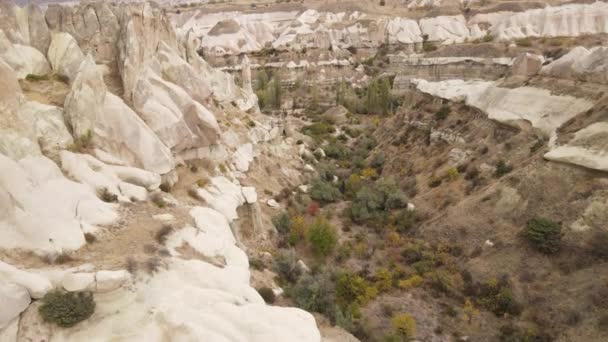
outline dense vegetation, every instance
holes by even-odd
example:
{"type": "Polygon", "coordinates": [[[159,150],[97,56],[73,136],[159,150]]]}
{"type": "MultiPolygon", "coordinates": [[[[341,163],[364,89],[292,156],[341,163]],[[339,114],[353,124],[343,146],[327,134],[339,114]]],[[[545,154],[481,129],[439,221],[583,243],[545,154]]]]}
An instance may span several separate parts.
{"type": "Polygon", "coordinates": [[[89,318],[93,313],[95,309],[95,304],[92,293],[88,292],[67,292],[53,291],[46,294],[42,299],[43,304],[39,308],[39,313],[46,322],[54,323],[62,327],[70,327],[80,322],[89,318]]]}

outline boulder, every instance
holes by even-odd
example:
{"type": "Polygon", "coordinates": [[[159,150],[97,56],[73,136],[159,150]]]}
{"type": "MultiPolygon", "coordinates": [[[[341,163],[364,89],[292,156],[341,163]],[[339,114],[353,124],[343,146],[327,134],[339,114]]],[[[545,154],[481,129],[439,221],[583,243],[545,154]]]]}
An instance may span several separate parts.
{"type": "Polygon", "coordinates": [[[0,341],[7,342],[18,342],[18,333],[20,317],[18,316],[14,318],[3,327],[0,327],[0,341]]]}
{"type": "Polygon", "coordinates": [[[31,301],[29,291],[24,287],[13,283],[9,283],[0,279],[0,329],[4,328],[7,325],[16,317],[27,308],[31,301]]]}
{"type": "Polygon", "coordinates": [[[245,203],[245,197],[240,186],[231,182],[226,178],[222,176],[213,177],[205,188],[198,188],[197,193],[198,197],[205,201],[209,206],[224,215],[228,221],[232,221],[238,218],[237,212],[236,211],[239,206],[245,203]]]}
{"type": "Polygon", "coordinates": [[[211,94],[211,87],[207,80],[199,76],[192,66],[183,59],[165,43],[161,42],[157,56],[162,74],[162,76],[165,80],[175,84],[182,88],[190,97],[203,105],[211,94]]]}
{"type": "Polygon", "coordinates": [[[24,79],[28,74],[37,75],[46,75],[50,73],[51,69],[44,55],[39,51],[33,47],[11,43],[3,31],[0,30],[0,58],[10,65],[17,75],[19,79],[24,79]]]}
{"type": "Polygon", "coordinates": [[[43,156],[29,157],[16,162],[0,154],[0,192],[8,209],[3,211],[0,221],[0,247],[8,249],[15,248],[30,250],[42,255],[59,253],[76,249],[85,244],[83,229],[93,229],[97,225],[111,225],[119,218],[111,204],[102,202],[90,187],[66,179],[59,168],[49,159],[43,156]]]}
{"type": "Polygon", "coordinates": [[[76,41],[69,33],[62,32],[53,34],[50,46],[49,47],[47,56],[52,68],[56,74],[67,78],[71,81],[73,81],[77,74],[81,64],[85,57],[76,41]]]}
{"type": "Polygon", "coordinates": [[[326,119],[335,124],[342,124],[347,122],[348,121],[348,117],[347,116],[349,113],[348,109],[340,105],[331,108],[326,111],[323,115],[326,119]]]}
{"type": "MultiPolygon", "coordinates": [[[[50,281],[45,277],[18,269],[11,265],[0,261],[0,278],[5,282],[15,284],[22,288],[25,288],[29,294],[29,297],[36,299],[42,298],[46,293],[50,291],[53,287],[50,281]]],[[[25,301],[24,293],[18,288],[12,286],[8,289],[3,289],[4,295],[9,295],[13,297],[15,301],[14,303],[21,303],[22,306],[25,301]]]]}
{"type": "Polygon", "coordinates": [[[66,120],[70,125],[75,136],[82,137],[89,137],[97,155],[112,156],[115,162],[119,161],[124,165],[129,165],[141,168],[162,175],[170,172],[173,168],[175,163],[171,152],[145,123],[118,97],[106,91],[102,76],[90,54],[83,62],[72,84],[71,91],[66,97],[65,106],[66,120]]]}
{"type": "Polygon", "coordinates": [[[95,277],[96,283],[95,292],[109,292],[118,289],[131,280],[131,276],[129,272],[125,270],[120,270],[118,271],[100,271],[96,272],[95,277]]]}
{"type": "Polygon", "coordinates": [[[66,149],[73,144],[73,139],[65,125],[63,111],[61,108],[43,104],[33,101],[28,101],[21,106],[19,110],[19,116],[31,124],[35,131],[35,136],[42,153],[52,158],[56,158],[60,150],[66,149]]]}
{"type": "Polygon", "coordinates": [[[157,188],[160,183],[160,176],[146,171],[128,167],[113,166],[107,165],[92,156],[85,154],[77,154],[67,151],[61,151],[60,156],[62,169],[72,178],[91,187],[92,191],[99,193],[103,192],[116,197],[118,201],[128,202],[132,200],[143,201],[147,200],[147,191],[146,186],[152,182],[157,188]]]}
{"type": "Polygon", "coordinates": [[[178,86],[159,77],[150,68],[146,68],[137,80],[132,96],[134,109],[162,141],[168,147],[175,153],[189,149],[212,145],[216,142],[219,137],[220,129],[214,115],[200,103],[193,100],[188,93],[178,86]]]}
{"type": "Polygon", "coordinates": [[[252,204],[257,202],[257,196],[256,189],[253,187],[243,187],[242,190],[243,195],[247,203],[252,204]]]}
{"type": "Polygon", "coordinates": [[[253,161],[254,157],[253,145],[251,143],[247,143],[240,146],[235,152],[232,159],[235,166],[238,171],[245,172],[249,171],[249,164],[253,161]]]}
{"type": "Polygon", "coordinates": [[[95,273],[68,273],[62,278],[61,283],[62,287],[67,291],[74,292],[91,290],[95,290],[95,273]]]}
{"type": "Polygon", "coordinates": [[[535,75],[539,73],[543,65],[544,61],[544,57],[540,55],[531,54],[526,52],[519,55],[513,62],[511,71],[512,75],[519,76],[531,76],[535,75]]]}

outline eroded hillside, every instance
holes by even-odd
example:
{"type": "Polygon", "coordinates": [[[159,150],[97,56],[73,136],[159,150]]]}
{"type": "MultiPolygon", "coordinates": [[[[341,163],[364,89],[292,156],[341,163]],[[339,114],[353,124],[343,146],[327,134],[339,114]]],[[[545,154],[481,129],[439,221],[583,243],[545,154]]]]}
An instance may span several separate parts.
{"type": "Polygon", "coordinates": [[[84,340],[173,341],[603,341],[608,338],[606,201],[608,80],[608,4],[604,2],[410,1],[304,1],[109,3],[18,5],[0,1],[0,301],[0,341],[80,341],[84,340]],[[65,313],[55,305],[77,304],[65,313]]]}

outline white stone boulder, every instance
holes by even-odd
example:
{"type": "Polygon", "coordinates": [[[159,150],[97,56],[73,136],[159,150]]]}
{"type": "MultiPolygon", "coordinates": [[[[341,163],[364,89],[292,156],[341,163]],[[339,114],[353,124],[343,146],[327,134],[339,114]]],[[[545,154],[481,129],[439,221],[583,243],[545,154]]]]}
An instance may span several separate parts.
{"type": "Polygon", "coordinates": [[[67,273],[61,281],[61,286],[67,291],[75,292],[80,291],[89,291],[95,289],[95,273],[67,273]]]}
{"type": "Polygon", "coordinates": [[[256,189],[253,187],[243,187],[242,190],[243,195],[247,203],[252,204],[257,202],[257,196],[256,189]]]}
{"type": "Polygon", "coordinates": [[[272,199],[268,199],[267,202],[266,202],[269,207],[274,208],[279,208],[280,206],[278,202],[276,200],[272,199]]]}
{"type": "Polygon", "coordinates": [[[239,206],[245,203],[245,198],[242,192],[242,188],[238,185],[231,182],[226,178],[222,176],[212,178],[206,187],[197,189],[197,196],[206,202],[208,206],[223,214],[230,222],[238,217],[236,210],[239,206]]]}
{"type": "Polygon", "coordinates": [[[29,292],[25,287],[13,283],[5,282],[4,280],[0,280],[0,329],[4,328],[5,326],[9,324],[11,320],[18,316],[23,311],[27,308],[31,301],[29,292]]]}
{"type": "Polygon", "coordinates": [[[46,75],[50,73],[51,69],[44,55],[36,49],[30,46],[11,43],[2,30],[0,30],[0,57],[15,70],[19,79],[24,79],[28,74],[37,75],[46,75]]]}
{"type": "MultiPolygon", "coordinates": [[[[194,100],[184,89],[173,83],[165,81],[149,68],[145,68],[136,81],[132,96],[134,109],[144,121],[162,141],[168,147],[175,153],[189,149],[212,145],[218,140],[221,131],[214,115],[200,103],[194,100]]],[[[192,80],[197,80],[196,75],[191,75],[192,80]]]]}
{"type": "Polygon", "coordinates": [[[113,291],[121,287],[131,280],[131,275],[128,271],[124,270],[117,271],[100,271],[96,272],[95,277],[95,292],[108,292],[113,291]]]}
{"type": "Polygon", "coordinates": [[[0,247],[9,249],[16,248],[31,250],[39,254],[56,253],[66,250],[74,250],[85,244],[83,230],[90,231],[101,225],[111,225],[119,218],[113,206],[101,201],[88,186],[66,179],[59,168],[50,159],[40,156],[27,158],[16,162],[0,154],[0,199],[4,210],[0,211],[0,247]]]}
{"type": "Polygon", "coordinates": [[[161,177],[157,174],[131,167],[106,165],[92,156],[84,154],[78,154],[67,151],[61,151],[60,155],[62,168],[69,176],[78,181],[91,187],[92,190],[99,193],[103,191],[116,196],[118,200],[127,202],[133,199],[144,202],[147,198],[147,189],[155,190],[159,186],[161,177]]]}
{"type": "Polygon", "coordinates": [[[50,291],[53,287],[50,281],[46,278],[42,276],[18,269],[11,265],[0,261],[0,278],[6,282],[16,284],[26,289],[30,297],[36,299],[42,298],[46,293],[50,291]]]}
{"type": "Polygon", "coordinates": [[[60,150],[66,149],[73,144],[73,139],[68,131],[64,121],[63,110],[58,107],[44,104],[34,101],[28,101],[21,106],[19,110],[20,117],[34,126],[36,139],[43,154],[52,157],[56,157],[60,150]]]}
{"type": "Polygon", "coordinates": [[[605,147],[608,146],[608,123],[604,122],[596,122],[576,132],[573,137],[568,143],[554,147],[544,155],[546,159],[559,162],[563,162],[581,166],[586,168],[608,172],[608,149],[605,147]]]}
{"type": "Polygon", "coordinates": [[[235,166],[238,171],[245,172],[249,171],[249,164],[253,161],[254,157],[253,145],[251,143],[247,143],[240,146],[235,152],[232,159],[235,166]]]}
{"type": "Polygon", "coordinates": [[[75,78],[81,64],[85,57],[75,39],[68,33],[61,32],[59,33],[54,33],[48,51],[47,56],[52,68],[56,74],[66,77],[71,81],[75,78]]]}

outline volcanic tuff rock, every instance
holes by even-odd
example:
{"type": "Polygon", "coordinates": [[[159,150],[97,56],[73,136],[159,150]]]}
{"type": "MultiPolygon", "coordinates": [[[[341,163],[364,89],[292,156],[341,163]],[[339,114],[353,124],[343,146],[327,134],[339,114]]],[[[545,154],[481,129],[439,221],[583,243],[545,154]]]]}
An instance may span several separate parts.
{"type": "Polygon", "coordinates": [[[303,11],[254,13],[235,12],[207,13],[201,10],[174,14],[179,33],[192,30],[197,37],[202,37],[201,46],[206,53],[213,55],[237,55],[244,52],[259,51],[270,46],[275,49],[300,51],[305,48],[329,49],[337,47],[342,48],[377,47],[387,42],[391,44],[420,44],[425,40],[447,44],[458,43],[483,37],[487,34],[498,40],[511,40],[528,37],[580,36],[585,34],[608,33],[608,4],[604,2],[597,2],[590,4],[573,4],[516,12],[505,11],[477,14],[467,20],[463,15],[430,17],[417,20],[401,17],[374,17],[357,11],[336,13],[328,12],[320,12],[311,9],[303,11]]]}
{"type": "MultiPolygon", "coordinates": [[[[246,201],[255,202],[255,188],[240,185],[256,153],[257,146],[279,135],[271,126],[261,123],[252,134],[237,118],[232,118],[233,127],[241,127],[234,144],[225,144],[217,117],[225,116],[224,109],[242,117],[245,110],[257,111],[257,99],[249,83],[244,90],[235,84],[233,77],[211,67],[196,52],[196,38],[188,35],[178,38],[163,10],[149,3],[113,5],[103,2],[69,6],[50,6],[45,15],[34,5],[22,9],[2,1],[0,27],[4,33],[0,46],[0,215],[0,248],[10,256],[16,249],[34,252],[31,262],[46,269],[25,271],[0,262],[0,297],[6,305],[0,312],[0,337],[12,341],[30,338],[57,341],[78,341],[91,336],[147,341],[161,338],[207,340],[233,339],[253,341],[283,340],[320,341],[320,336],[313,317],[302,310],[267,306],[249,282],[250,278],[247,256],[237,245],[229,223],[237,218],[237,207],[246,201]],[[175,237],[169,237],[170,254],[159,264],[160,272],[137,279],[126,289],[131,277],[126,271],[103,271],[103,257],[93,259],[95,266],[57,270],[62,266],[39,265],[34,262],[37,255],[51,261],[70,253],[77,253],[93,233],[98,244],[115,243],[107,233],[125,223],[124,203],[145,203],[151,196],[158,196],[161,181],[170,184],[177,182],[176,166],[185,156],[215,157],[226,169],[224,175],[213,177],[209,185],[199,190],[208,207],[194,206],[188,215],[196,226],[176,227],[175,237]],[[98,314],[74,329],[57,329],[39,320],[36,304],[28,306],[30,298],[40,298],[54,286],[70,290],[95,290],[98,314]],[[48,105],[48,99],[34,92],[55,82],[69,83],[69,90],[62,107],[48,105]],[[180,254],[186,242],[200,258],[189,258],[180,254]],[[47,75],[39,80],[17,81],[28,74],[47,75]],[[218,265],[204,258],[208,255],[226,261],[226,265],[218,265]],[[18,329],[23,324],[31,329],[18,329]]],[[[180,199],[172,200],[174,213],[184,209],[180,199]]],[[[138,228],[135,222],[118,229],[123,232],[138,228]]],[[[125,249],[110,252],[119,254],[133,251],[125,249]]]]}

